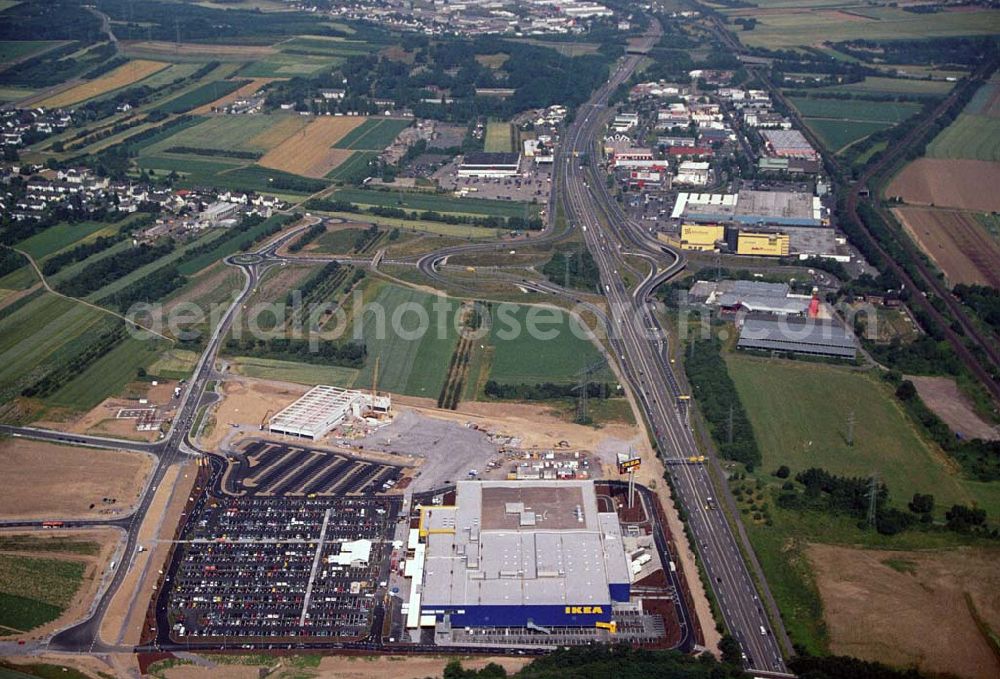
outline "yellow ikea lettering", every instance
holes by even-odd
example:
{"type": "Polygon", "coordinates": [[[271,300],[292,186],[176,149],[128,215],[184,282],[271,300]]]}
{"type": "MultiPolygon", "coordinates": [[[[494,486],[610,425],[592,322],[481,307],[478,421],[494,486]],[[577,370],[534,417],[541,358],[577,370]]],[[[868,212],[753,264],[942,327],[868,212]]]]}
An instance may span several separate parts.
{"type": "Polygon", "coordinates": [[[567,606],[565,609],[565,613],[570,615],[587,614],[603,614],[603,607],[599,606],[567,606]]]}

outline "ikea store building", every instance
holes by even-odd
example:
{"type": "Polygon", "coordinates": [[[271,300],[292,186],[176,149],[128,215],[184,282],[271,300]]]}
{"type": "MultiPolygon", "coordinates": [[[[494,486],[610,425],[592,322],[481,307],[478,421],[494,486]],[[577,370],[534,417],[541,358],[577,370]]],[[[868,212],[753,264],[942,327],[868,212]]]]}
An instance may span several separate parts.
{"type": "Polygon", "coordinates": [[[412,577],[407,612],[407,628],[431,627],[448,617],[453,626],[480,627],[589,627],[612,620],[612,604],[630,600],[631,570],[617,514],[599,510],[593,481],[462,481],[457,484],[455,505],[421,507],[419,527],[411,530],[408,548],[412,555],[405,565],[406,576],[412,577]]]}

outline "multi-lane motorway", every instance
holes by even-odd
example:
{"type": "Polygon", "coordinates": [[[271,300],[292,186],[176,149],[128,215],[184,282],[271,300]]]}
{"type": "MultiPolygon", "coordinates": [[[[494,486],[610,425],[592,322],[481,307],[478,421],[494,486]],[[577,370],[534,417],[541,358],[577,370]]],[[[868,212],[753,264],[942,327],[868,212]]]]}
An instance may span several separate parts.
{"type": "MultiPolygon", "coordinates": [[[[563,143],[574,153],[564,155],[565,171],[560,173],[556,190],[563,191],[569,217],[583,232],[585,241],[599,268],[610,314],[609,342],[619,366],[646,414],[659,453],[665,460],[685,458],[698,449],[678,400],[681,389],[666,360],[667,337],[648,301],[655,287],[683,267],[683,259],[676,251],[665,255],[663,248],[626,219],[590,163],[580,164],[576,156],[593,157],[595,137],[604,127],[608,94],[633,72],[639,58],[627,57],[604,88],[577,113],[577,119],[563,143]],[[634,290],[629,290],[618,273],[624,266],[623,254],[632,248],[662,261],[634,290]]],[[[723,512],[710,500],[715,494],[707,467],[680,464],[666,466],[671,473],[674,489],[685,509],[698,552],[727,625],[742,647],[747,667],[772,672],[786,672],[780,648],[753,581],[741,555],[739,544],[723,512]]]]}

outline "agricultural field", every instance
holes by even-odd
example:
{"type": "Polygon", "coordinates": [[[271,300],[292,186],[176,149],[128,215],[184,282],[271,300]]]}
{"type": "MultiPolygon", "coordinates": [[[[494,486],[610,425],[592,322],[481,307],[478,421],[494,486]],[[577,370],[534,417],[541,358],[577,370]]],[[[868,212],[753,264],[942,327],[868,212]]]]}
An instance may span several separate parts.
{"type": "Polygon", "coordinates": [[[96,79],[82,83],[43,100],[37,105],[48,108],[67,107],[138,82],[170,65],[164,62],[141,60],[133,60],[96,79]]]}
{"type": "Polygon", "coordinates": [[[995,75],[979,89],[960,115],[928,145],[926,155],[931,158],[948,159],[970,159],[1000,163],[1000,77],[995,75]]]}
{"type": "Polygon", "coordinates": [[[355,369],[337,366],[317,365],[288,361],[250,357],[236,357],[230,361],[230,368],[234,373],[248,377],[261,379],[292,382],[312,386],[317,383],[348,388],[353,387],[359,371],[355,369]]]}
{"type": "Polygon", "coordinates": [[[245,84],[233,91],[223,96],[218,99],[205,104],[193,110],[192,113],[196,115],[201,115],[210,113],[215,109],[222,109],[230,104],[243,97],[247,97],[254,94],[274,79],[270,78],[255,78],[248,80],[242,80],[245,84]]]}
{"type": "Polygon", "coordinates": [[[821,118],[804,118],[805,123],[820,139],[826,147],[836,153],[841,151],[846,147],[892,125],[888,123],[867,121],[842,120],[821,118]]]}
{"type": "Polygon", "coordinates": [[[887,102],[799,97],[789,97],[789,99],[802,116],[808,118],[829,119],[896,124],[906,120],[920,111],[922,107],[918,104],[905,102],[887,102]]]}
{"type": "Polygon", "coordinates": [[[1000,244],[988,234],[975,214],[961,211],[930,208],[907,207],[893,209],[894,213],[911,237],[928,255],[942,271],[952,285],[961,283],[985,285],[1000,289],[1000,272],[997,265],[1000,260],[1000,244]]]}
{"type": "Polygon", "coordinates": [[[146,339],[140,340],[129,337],[77,375],[70,381],[46,399],[47,404],[73,410],[88,410],[95,407],[108,396],[121,393],[127,384],[135,380],[139,369],[148,367],[156,361],[169,344],[163,340],[146,339]]]}
{"type": "Polygon", "coordinates": [[[371,174],[371,162],[379,156],[379,151],[353,151],[350,156],[327,174],[326,178],[340,183],[353,184],[358,183],[371,174]]]}
{"type": "Polygon", "coordinates": [[[484,151],[489,152],[498,152],[509,153],[514,151],[514,131],[512,125],[506,122],[497,122],[491,121],[487,123],[484,144],[484,151]]]}
{"type": "Polygon", "coordinates": [[[850,546],[811,544],[805,550],[808,561],[814,570],[829,634],[831,652],[902,667],[913,667],[932,676],[986,677],[1000,675],[1000,662],[988,630],[1000,630],[1000,609],[996,605],[995,593],[1000,587],[1000,571],[995,567],[1000,553],[990,545],[946,550],[857,549],[850,546]],[[933,621],[933,634],[927,634],[928,621],[933,621]]]}
{"type": "Polygon", "coordinates": [[[304,54],[323,56],[344,57],[367,54],[377,51],[380,47],[363,41],[351,40],[336,37],[314,36],[300,36],[283,42],[278,45],[280,50],[300,56],[304,54]]]}
{"type": "Polygon", "coordinates": [[[72,356],[94,336],[108,316],[103,312],[49,293],[42,293],[0,320],[0,402],[6,403],[19,394],[32,380],[61,365],[72,356]]]}
{"type": "Polygon", "coordinates": [[[283,78],[306,77],[315,75],[324,70],[329,70],[343,63],[343,58],[334,56],[299,54],[273,53],[268,55],[263,59],[250,64],[241,70],[241,75],[252,78],[283,78]]]}
{"type": "Polygon", "coordinates": [[[351,128],[349,132],[335,142],[333,147],[341,149],[372,151],[381,151],[388,147],[400,132],[411,125],[411,121],[402,119],[386,118],[366,118],[363,125],[351,128]]]}
{"type": "MultiPolygon", "coordinates": [[[[219,116],[200,118],[195,125],[183,128],[175,133],[144,148],[140,154],[144,156],[167,154],[171,148],[185,147],[195,149],[226,151],[243,151],[265,153],[304,127],[305,123],[300,116],[270,115],[266,116],[219,116]]],[[[220,158],[212,156],[211,161],[220,158]]]]}
{"type": "Polygon", "coordinates": [[[502,384],[538,384],[546,382],[561,384],[577,383],[579,372],[602,359],[602,354],[594,344],[587,339],[580,321],[565,311],[552,307],[508,304],[493,304],[489,343],[493,348],[488,374],[490,379],[502,384]]]}
{"type": "Polygon", "coordinates": [[[343,339],[349,339],[360,336],[367,347],[366,363],[357,376],[355,385],[362,388],[371,387],[375,360],[381,357],[377,388],[390,392],[436,399],[445,381],[449,362],[458,339],[453,318],[460,305],[458,300],[434,295],[408,288],[381,282],[365,284],[365,303],[374,305],[359,318],[355,317],[343,339]],[[421,308],[426,313],[427,325],[423,326],[421,315],[415,308],[421,308]],[[384,311],[383,322],[375,308],[384,311]],[[410,309],[405,314],[399,309],[410,309]]]}
{"type": "Polygon", "coordinates": [[[825,87],[817,90],[819,92],[845,92],[863,94],[884,94],[897,95],[916,98],[945,96],[953,88],[954,83],[942,80],[926,80],[870,76],[859,82],[825,87]]]}
{"type": "Polygon", "coordinates": [[[44,230],[37,234],[16,244],[17,248],[26,252],[37,260],[89,239],[89,237],[103,230],[117,231],[120,225],[101,222],[82,222],[76,223],[62,222],[44,230]]]}
{"type": "Polygon", "coordinates": [[[156,109],[165,113],[184,113],[196,108],[208,105],[248,85],[252,81],[244,80],[216,80],[205,83],[174,98],[158,104],[156,109]]]}
{"type": "Polygon", "coordinates": [[[186,43],[179,43],[163,41],[135,41],[123,40],[121,44],[124,54],[134,58],[171,61],[177,63],[220,61],[225,62],[245,62],[266,58],[276,52],[271,46],[186,43]]]}
{"type": "Polygon", "coordinates": [[[36,92],[36,90],[14,87],[0,87],[0,102],[14,102],[33,96],[36,92]]]}
{"type": "Polygon", "coordinates": [[[0,41],[0,64],[5,64],[10,62],[27,58],[38,54],[44,51],[58,46],[64,44],[63,41],[25,40],[19,41],[0,41]]]}
{"type": "Polygon", "coordinates": [[[812,46],[824,43],[861,39],[873,40],[988,35],[993,33],[1000,18],[1000,11],[995,10],[944,12],[933,14],[917,14],[890,7],[860,8],[818,8],[807,11],[795,6],[780,9],[759,7],[723,10],[731,20],[741,17],[758,19],[754,30],[738,32],[739,39],[747,46],[777,49],[812,46]]]}
{"type": "Polygon", "coordinates": [[[503,217],[534,217],[538,211],[538,206],[527,203],[473,198],[457,198],[447,195],[399,191],[389,191],[358,189],[341,189],[334,192],[330,198],[356,204],[370,206],[395,207],[408,210],[425,211],[434,211],[442,213],[476,214],[503,217]]]}
{"type": "Polygon", "coordinates": [[[1000,184],[1000,163],[977,160],[950,160],[924,157],[913,161],[894,177],[885,190],[885,197],[897,197],[907,204],[916,205],[955,208],[987,213],[1000,211],[1000,196],[994,188],[1000,184]]]}
{"type": "Polygon", "coordinates": [[[27,632],[57,618],[67,608],[82,585],[86,565],[78,561],[11,554],[0,554],[0,630],[8,630],[17,633],[27,632]]]}
{"type": "Polygon", "coordinates": [[[272,149],[260,159],[260,164],[265,167],[315,178],[322,178],[348,159],[353,152],[334,146],[353,130],[364,125],[365,119],[360,117],[332,117],[324,116],[312,119],[303,129],[272,149]]]}

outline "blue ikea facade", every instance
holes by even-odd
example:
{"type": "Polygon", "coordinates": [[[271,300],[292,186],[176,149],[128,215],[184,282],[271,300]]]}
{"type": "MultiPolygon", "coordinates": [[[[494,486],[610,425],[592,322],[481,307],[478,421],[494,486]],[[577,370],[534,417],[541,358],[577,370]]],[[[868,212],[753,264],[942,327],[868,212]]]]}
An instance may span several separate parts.
{"type": "Polygon", "coordinates": [[[610,583],[609,588],[610,602],[598,604],[565,605],[561,604],[529,605],[459,605],[437,606],[431,603],[426,603],[421,606],[422,614],[434,614],[437,621],[442,621],[447,614],[453,626],[460,627],[525,627],[529,621],[536,625],[556,627],[592,627],[598,622],[610,622],[612,618],[612,602],[628,602],[630,597],[630,583],[610,583]]]}

